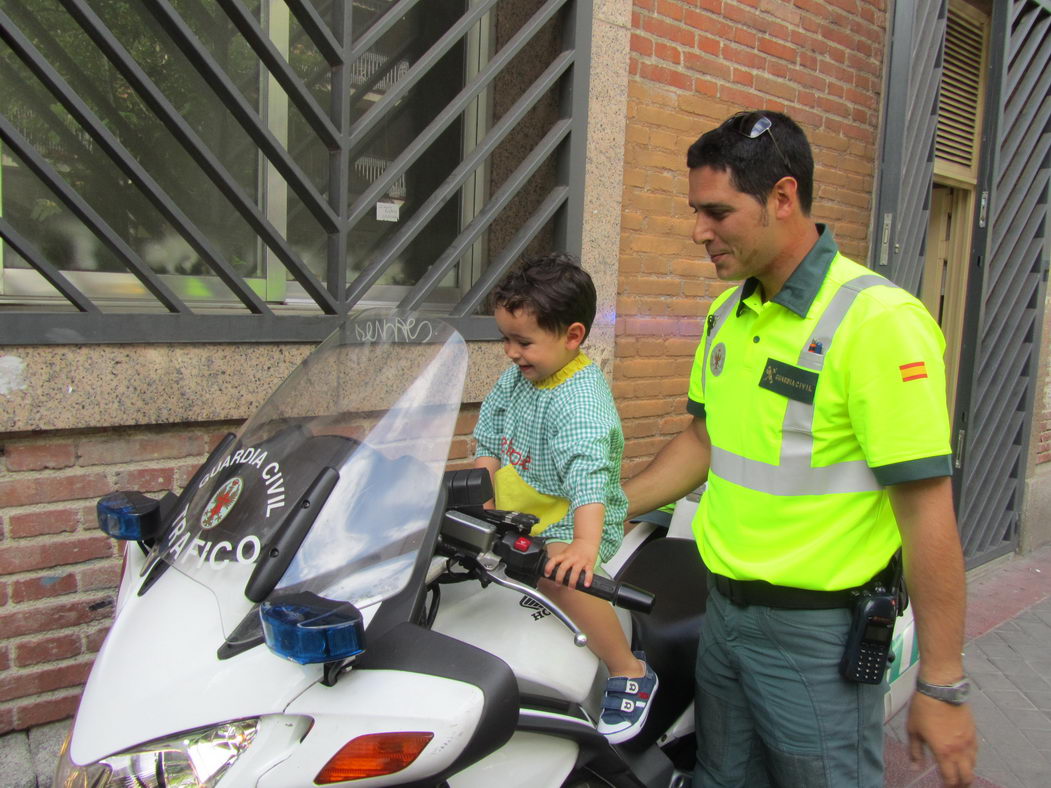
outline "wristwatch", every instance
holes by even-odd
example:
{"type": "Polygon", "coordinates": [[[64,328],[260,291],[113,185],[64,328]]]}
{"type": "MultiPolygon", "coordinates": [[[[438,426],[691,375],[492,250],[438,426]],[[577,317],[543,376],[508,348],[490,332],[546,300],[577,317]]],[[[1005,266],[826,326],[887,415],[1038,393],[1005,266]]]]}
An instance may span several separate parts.
{"type": "Polygon", "coordinates": [[[917,692],[953,705],[960,705],[968,701],[971,687],[970,681],[965,677],[949,685],[930,684],[917,678],[916,685],[917,692]]]}

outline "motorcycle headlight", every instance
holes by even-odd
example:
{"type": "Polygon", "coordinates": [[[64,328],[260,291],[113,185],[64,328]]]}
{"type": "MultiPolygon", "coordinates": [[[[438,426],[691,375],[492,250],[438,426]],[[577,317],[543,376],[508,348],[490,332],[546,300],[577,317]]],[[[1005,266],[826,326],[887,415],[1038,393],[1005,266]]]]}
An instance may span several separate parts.
{"type": "Polygon", "coordinates": [[[55,788],[186,788],[211,788],[249,746],[257,733],[258,720],[250,719],[226,723],[147,743],[121,753],[104,758],[93,764],[80,767],[70,759],[68,738],[62,749],[54,783],[55,788]]]}

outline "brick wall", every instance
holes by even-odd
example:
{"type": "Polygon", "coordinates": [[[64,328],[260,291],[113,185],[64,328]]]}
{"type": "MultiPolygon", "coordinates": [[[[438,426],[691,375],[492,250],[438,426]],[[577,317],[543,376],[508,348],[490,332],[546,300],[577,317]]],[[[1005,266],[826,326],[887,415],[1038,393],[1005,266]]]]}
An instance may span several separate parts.
{"type": "MultiPolygon", "coordinates": [[[[75,711],[83,684],[109,627],[121,568],[121,546],[98,530],[94,507],[98,498],[117,489],[135,489],[157,497],[167,491],[179,492],[221,437],[238,426],[234,423],[76,433],[59,433],[30,437],[0,437],[0,734],[70,717],[75,711]]],[[[477,405],[464,408],[450,452],[450,467],[470,467],[473,454],[472,430],[477,419],[477,405]]]]}
{"type": "Polygon", "coordinates": [[[632,25],[614,389],[626,433],[625,476],[634,475],[666,440],[686,425],[685,398],[693,352],[699,338],[702,320],[713,297],[723,289],[702,249],[690,242],[691,214],[686,203],[686,149],[699,135],[739,109],[767,109],[786,112],[804,127],[812,144],[816,161],[814,219],[830,225],[844,253],[863,262],[866,256],[874,176],[886,19],[886,0],[634,0],[632,25]]]}
{"type": "Polygon", "coordinates": [[[181,489],[225,429],[217,425],[187,429],[123,430],[2,439],[0,465],[0,733],[68,717],[75,711],[83,681],[109,626],[121,565],[121,547],[97,529],[94,508],[97,498],[116,489],[137,489],[150,494],[181,489]]]}

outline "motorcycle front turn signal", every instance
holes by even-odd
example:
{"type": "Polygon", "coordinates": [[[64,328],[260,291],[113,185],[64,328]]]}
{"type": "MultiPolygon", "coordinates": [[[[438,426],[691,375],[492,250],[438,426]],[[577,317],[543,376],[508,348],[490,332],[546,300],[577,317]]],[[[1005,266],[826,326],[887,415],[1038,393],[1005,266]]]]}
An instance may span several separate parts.
{"type": "Polygon", "coordinates": [[[313,664],[333,662],[347,659],[364,651],[364,623],[360,612],[353,604],[326,599],[310,592],[299,592],[271,598],[261,604],[259,612],[266,644],[274,653],[300,664],[313,664]]]}
{"type": "Polygon", "coordinates": [[[389,732],[359,736],[347,743],[332,757],[315,778],[315,784],[323,785],[390,774],[403,770],[413,763],[434,736],[432,732],[389,732]]]}

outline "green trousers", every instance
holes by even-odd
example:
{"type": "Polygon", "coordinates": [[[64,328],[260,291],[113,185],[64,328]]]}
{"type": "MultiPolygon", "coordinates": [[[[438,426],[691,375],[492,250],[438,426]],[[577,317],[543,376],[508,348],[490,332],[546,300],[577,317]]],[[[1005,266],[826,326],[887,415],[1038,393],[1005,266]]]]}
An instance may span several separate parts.
{"type": "Polygon", "coordinates": [[[881,788],[883,784],[883,698],[888,684],[870,685],[844,681],[838,670],[851,616],[847,609],[817,610],[785,610],[756,605],[737,607],[711,587],[696,664],[696,713],[698,752],[693,788],[778,786],[785,788],[881,788]]]}

